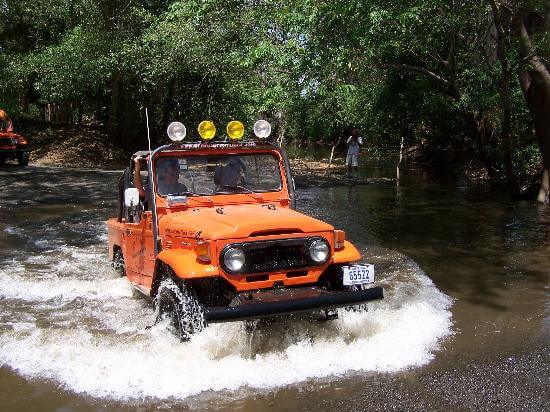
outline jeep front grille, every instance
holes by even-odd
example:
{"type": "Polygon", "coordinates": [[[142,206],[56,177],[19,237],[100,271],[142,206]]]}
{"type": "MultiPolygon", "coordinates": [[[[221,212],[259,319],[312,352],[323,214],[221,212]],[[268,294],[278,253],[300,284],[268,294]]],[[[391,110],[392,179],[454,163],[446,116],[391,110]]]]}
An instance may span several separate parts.
{"type": "Polygon", "coordinates": [[[229,244],[220,252],[220,262],[224,270],[231,274],[243,273],[250,274],[300,269],[319,265],[310,260],[307,250],[313,240],[319,239],[319,237],[310,237],[306,238],[287,239],[229,244]],[[225,267],[223,258],[225,253],[229,248],[239,248],[244,252],[245,258],[245,265],[239,272],[233,272],[225,267]]]}
{"type": "Polygon", "coordinates": [[[307,266],[307,261],[304,256],[304,245],[274,245],[265,248],[251,249],[245,252],[246,261],[247,261],[248,272],[252,273],[265,272],[270,272],[278,270],[283,270],[295,268],[301,268],[307,266]]]}

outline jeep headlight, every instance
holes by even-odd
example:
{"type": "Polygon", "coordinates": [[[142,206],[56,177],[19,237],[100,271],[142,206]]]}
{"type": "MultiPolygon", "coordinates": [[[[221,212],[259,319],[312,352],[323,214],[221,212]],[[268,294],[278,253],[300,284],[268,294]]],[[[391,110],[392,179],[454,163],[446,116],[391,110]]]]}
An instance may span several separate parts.
{"type": "Polygon", "coordinates": [[[245,263],[245,257],[244,253],[241,249],[232,247],[225,251],[223,257],[223,261],[225,266],[228,270],[232,272],[236,272],[240,271],[243,267],[245,263]]]}
{"type": "Polygon", "coordinates": [[[330,255],[330,248],[328,244],[325,240],[321,239],[316,239],[310,243],[309,248],[309,255],[312,261],[319,264],[325,263],[328,259],[330,255]]]}

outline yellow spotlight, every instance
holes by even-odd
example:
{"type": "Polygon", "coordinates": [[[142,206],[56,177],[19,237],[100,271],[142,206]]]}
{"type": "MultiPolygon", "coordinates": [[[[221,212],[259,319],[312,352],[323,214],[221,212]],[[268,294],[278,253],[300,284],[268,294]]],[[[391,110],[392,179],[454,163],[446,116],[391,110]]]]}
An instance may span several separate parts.
{"type": "Polygon", "coordinates": [[[244,125],[239,121],[234,120],[234,121],[229,122],[226,129],[229,137],[234,140],[239,140],[243,137],[244,133],[244,125]]]}
{"type": "Polygon", "coordinates": [[[199,123],[198,127],[198,131],[201,138],[205,140],[209,140],[213,139],[216,133],[216,128],[213,122],[208,120],[206,120],[199,123]]]}

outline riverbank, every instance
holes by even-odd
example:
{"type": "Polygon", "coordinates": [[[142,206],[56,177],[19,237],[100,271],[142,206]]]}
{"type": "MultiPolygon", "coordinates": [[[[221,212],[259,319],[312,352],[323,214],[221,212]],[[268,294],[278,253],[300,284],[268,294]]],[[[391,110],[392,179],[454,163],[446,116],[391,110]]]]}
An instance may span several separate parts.
{"type": "Polygon", "coordinates": [[[128,161],[128,157],[124,151],[112,143],[105,132],[99,128],[91,127],[57,126],[41,127],[31,125],[23,128],[18,132],[29,138],[32,146],[31,163],[40,166],[50,166],[80,168],[123,169],[128,161]]]}
{"type": "MultiPolygon", "coordinates": [[[[127,166],[130,153],[113,144],[103,126],[64,126],[22,122],[17,132],[29,138],[32,146],[31,163],[40,166],[48,166],[78,168],[98,168],[106,170],[120,170],[127,166]]],[[[315,156],[309,156],[309,149],[289,150],[291,166],[298,187],[317,186],[321,187],[358,185],[386,181],[394,181],[393,175],[381,177],[361,177],[354,179],[348,178],[344,158],[345,147],[340,147],[331,165],[329,162],[330,146],[326,146],[323,150],[314,150],[315,156]],[[319,151],[326,155],[319,156],[319,151]]],[[[435,173],[449,175],[458,180],[466,182],[470,186],[486,186],[505,187],[502,178],[491,178],[482,163],[471,153],[456,153],[449,158],[449,150],[434,149],[420,144],[405,149],[404,154],[405,161],[402,166],[406,168],[408,162],[420,164],[422,168],[431,169],[435,173]]],[[[541,182],[542,169],[533,168],[522,180],[521,189],[523,199],[535,199],[541,182]]],[[[374,147],[359,161],[364,163],[366,158],[383,156],[374,147]]],[[[397,164],[398,153],[391,154],[397,164]]],[[[146,145],[135,144],[141,149],[146,145]]]]}
{"type": "MultiPolygon", "coordinates": [[[[39,166],[47,166],[71,168],[95,168],[107,170],[121,170],[127,166],[130,154],[113,144],[106,133],[100,128],[83,126],[79,127],[69,126],[61,126],[39,127],[30,125],[21,129],[20,133],[31,138],[32,147],[31,164],[39,166]]],[[[325,187],[340,185],[357,185],[385,181],[393,181],[393,178],[369,178],[361,177],[352,179],[348,177],[344,157],[336,157],[330,165],[328,158],[315,160],[308,158],[290,158],[291,168],[296,178],[296,184],[300,187],[314,186],[325,187]]]]}

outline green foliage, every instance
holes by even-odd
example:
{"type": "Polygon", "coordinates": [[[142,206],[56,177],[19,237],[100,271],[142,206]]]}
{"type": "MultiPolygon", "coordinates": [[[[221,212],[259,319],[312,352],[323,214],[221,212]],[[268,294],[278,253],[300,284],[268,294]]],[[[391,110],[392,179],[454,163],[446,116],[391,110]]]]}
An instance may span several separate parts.
{"type": "MultiPolygon", "coordinates": [[[[221,131],[228,120],[241,119],[250,127],[260,116],[271,121],[280,137],[333,141],[356,126],[372,145],[396,146],[404,136],[409,144],[426,142],[438,147],[452,147],[487,153],[498,164],[501,154],[481,144],[470,119],[480,117],[495,132],[500,126],[499,78],[502,70],[495,56],[492,13],[489,3],[470,0],[451,2],[441,0],[367,1],[262,0],[258,1],[231,0],[52,0],[44,3],[27,0],[4,0],[0,9],[0,69],[2,104],[15,114],[51,105],[68,112],[65,122],[82,118],[102,122],[124,146],[142,146],[144,142],[144,107],[149,107],[154,128],[160,139],[169,120],[184,120],[192,136],[197,123],[206,118],[215,120],[221,131]]],[[[515,145],[519,148],[516,163],[533,162],[531,122],[517,82],[514,78],[513,93],[515,145]]],[[[532,42],[542,58],[548,58],[548,32],[535,35],[532,42]]],[[[521,65],[513,46],[508,57],[516,73],[521,65]]],[[[523,8],[541,11],[538,2],[524,1],[523,8]]]]}
{"type": "Polygon", "coordinates": [[[519,148],[514,152],[513,158],[516,172],[520,178],[520,180],[524,180],[528,176],[539,174],[541,170],[542,159],[539,147],[535,144],[530,144],[519,148]]]}

